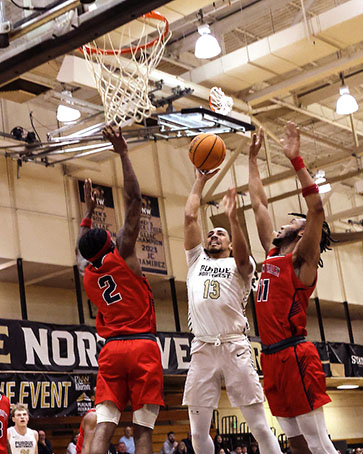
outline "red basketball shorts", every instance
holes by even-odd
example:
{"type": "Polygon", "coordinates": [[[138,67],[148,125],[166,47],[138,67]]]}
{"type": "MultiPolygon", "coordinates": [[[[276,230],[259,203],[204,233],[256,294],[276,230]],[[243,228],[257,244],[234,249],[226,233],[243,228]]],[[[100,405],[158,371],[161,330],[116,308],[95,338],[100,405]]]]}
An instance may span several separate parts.
{"type": "Polygon", "coordinates": [[[163,374],[162,370],[160,350],[156,342],[148,339],[135,339],[131,340],[117,340],[108,342],[102,349],[98,359],[99,369],[97,377],[96,394],[96,399],[95,404],[108,400],[114,402],[118,409],[122,411],[130,399],[133,411],[143,407],[145,404],[164,405],[162,396],[163,390],[163,374]]]}
{"type": "Polygon", "coordinates": [[[325,377],[319,355],[314,345],[308,341],[285,349],[279,352],[268,355],[264,354],[261,355],[261,362],[264,379],[264,389],[269,405],[271,411],[274,416],[289,417],[293,417],[307,413],[322,406],[331,400],[326,393],[326,384],[325,377]]]}

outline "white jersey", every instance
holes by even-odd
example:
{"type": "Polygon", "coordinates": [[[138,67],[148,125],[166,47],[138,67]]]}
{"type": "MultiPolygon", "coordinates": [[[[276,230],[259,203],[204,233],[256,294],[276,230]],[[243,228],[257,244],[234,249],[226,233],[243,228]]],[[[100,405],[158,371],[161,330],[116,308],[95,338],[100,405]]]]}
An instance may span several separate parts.
{"type": "Polygon", "coordinates": [[[249,328],[248,321],[245,315],[245,308],[251,288],[251,283],[255,268],[254,262],[250,256],[250,261],[253,266],[253,270],[245,282],[240,275],[233,257],[215,259],[208,256],[201,244],[186,252],[187,263],[189,268],[187,280],[188,294],[188,322],[189,328],[196,337],[222,337],[228,335],[237,335],[246,334],[249,328]]]}
{"type": "Polygon", "coordinates": [[[11,454],[34,454],[37,446],[37,442],[35,436],[35,431],[27,427],[26,435],[22,435],[17,432],[14,426],[8,429],[8,439],[11,449],[11,454]]]}

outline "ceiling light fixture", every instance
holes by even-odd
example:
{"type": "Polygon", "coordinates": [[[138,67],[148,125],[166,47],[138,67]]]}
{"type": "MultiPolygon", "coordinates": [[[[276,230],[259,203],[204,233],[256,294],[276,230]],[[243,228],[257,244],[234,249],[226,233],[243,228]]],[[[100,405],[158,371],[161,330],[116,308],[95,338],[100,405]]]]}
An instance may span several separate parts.
{"type": "Polygon", "coordinates": [[[346,390],[355,389],[359,388],[359,385],[355,384],[345,384],[337,386],[337,389],[342,390],[346,390]]]}
{"type": "Polygon", "coordinates": [[[200,59],[206,59],[215,57],[221,53],[221,48],[216,38],[211,33],[210,28],[208,24],[202,24],[198,27],[198,31],[201,36],[197,40],[195,46],[195,56],[200,59]]]}
{"type": "Polygon", "coordinates": [[[315,182],[317,185],[321,185],[319,187],[319,193],[326,193],[331,191],[331,186],[329,183],[325,184],[322,184],[326,182],[325,173],[325,172],[326,171],[319,169],[315,175],[315,182]]]}
{"type": "Polygon", "coordinates": [[[358,105],[356,100],[353,95],[350,94],[349,89],[344,83],[344,78],[343,73],[340,73],[340,77],[342,84],[340,88],[340,96],[337,101],[336,106],[336,113],[340,115],[346,115],[354,113],[358,110],[358,105]]]}
{"type": "MultiPolygon", "coordinates": [[[[61,104],[59,104],[57,111],[57,120],[61,122],[72,122],[77,120],[80,118],[81,114],[79,110],[69,106],[73,104],[69,99],[65,99],[64,102],[69,105],[61,104]]],[[[65,95],[69,97],[72,97],[72,93],[70,91],[66,90],[62,91],[62,95],[65,95]]]]}

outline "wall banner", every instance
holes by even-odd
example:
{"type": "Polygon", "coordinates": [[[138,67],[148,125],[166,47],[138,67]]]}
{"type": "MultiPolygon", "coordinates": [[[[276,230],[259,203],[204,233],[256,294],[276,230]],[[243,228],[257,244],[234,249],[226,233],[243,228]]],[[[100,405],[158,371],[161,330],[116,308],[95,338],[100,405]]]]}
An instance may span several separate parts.
{"type": "MultiPolygon", "coordinates": [[[[97,204],[92,217],[92,228],[101,228],[109,231],[114,241],[116,241],[117,230],[113,196],[112,191],[112,187],[101,185],[93,184],[93,190],[96,191],[96,198],[97,204]]],[[[78,180],[78,187],[80,199],[80,205],[81,217],[84,215],[86,207],[85,203],[83,186],[85,181],[78,180]]]]}
{"type": "Polygon", "coordinates": [[[158,200],[156,197],[142,195],[142,208],[140,226],[140,230],[136,245],[136,253],[140,263],[143,272],[156,274],[167,275],[167,270],[165,254],[161,221],[158,200]]]}
{"type": "Polygon", "coordinates": [[[94,393],[93,391],[96,384],[96,374],[59,375],[45,374],[24,374],[20,373],[4,374],[0,374],[0,390],[8,396],[11,405],[18,403],[26,404],[32,417],[46,417],[76,415],[82,415],[93,407],[94,393]]]}
{"type": "MultiPolygon", "coordinates": [[[[97,358],[100,350],[104,344],[104,340],[98,336],[94,327],[82,325],[60,325],[26,321],[0,319],[0,370],[4,373],[28,373],[32,372],[41,373],[64,373],[81,374],[96,373],[98,368],[97,358]]],[[[338,364],[343,371],[339,376],[363,377],[363,346],[353,344],[335,343],[322,343],[316,342],[316,346],[321,359],[326,376],[332,376],[331,369],[338,364]]],[[[163,369],[165,374],[185,374],[189,367],[191,359],[190,351],[193,335],[189,333],[157,332],[157,342],[160,349],[163,369]]],[[[252,354],[258,374],[262,375],[260,359],[261,349],[260,339],[256,337],[250,337],[252,354]]]]}

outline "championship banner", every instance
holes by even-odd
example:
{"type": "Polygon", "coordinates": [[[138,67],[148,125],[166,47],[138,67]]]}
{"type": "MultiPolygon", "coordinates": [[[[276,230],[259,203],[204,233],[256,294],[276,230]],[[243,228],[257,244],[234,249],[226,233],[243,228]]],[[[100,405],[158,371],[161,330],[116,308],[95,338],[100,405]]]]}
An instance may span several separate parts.
{"type": "MultiPolygon", "coordinates": [[[[111,187],[101,185],[93,184],[93,189],[96,194],[97,205],[92,216],[92,228],[101,228],[109,231],[113,239],[116,241],[117,230],[113,196],[111,187]]],[[[84,181],[78,180],[78,186],[80,198],[81,216],[85,213],[86,207],[84,196],[84,181]]]]}
{"type": "Polygon", "coordinates": [[[76,375],[24,374],[13,373],[11,374],[0,374],[0,390],[8,396],[11,405],[18,403],[24,404],[28,407],[31,417],[50,417],[57,416],[82,415],[93,407],[94,395],[93,391],[96,384],[96,374],[76,375]]]}
{"type": "Polygon", "coordinates": [[[143,272],[148,273],[167,275],[167,270],[160,214],[158,200],[156,197],[142,195],[142,206],[140,226],[140,230],[136,245],[136,253],[140,263],[143,272]]]}

